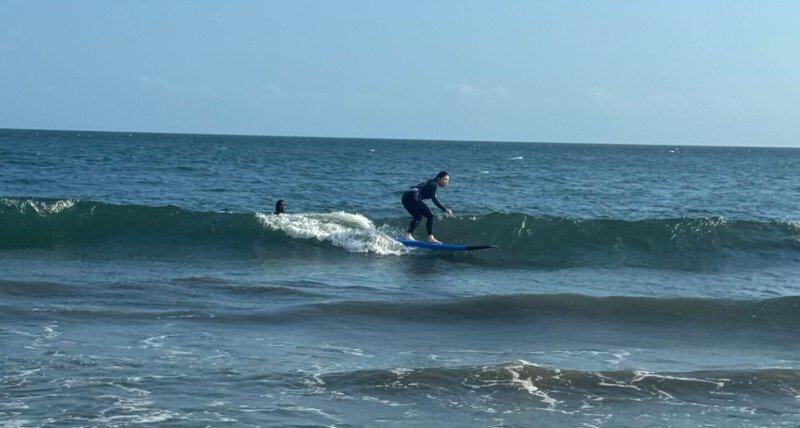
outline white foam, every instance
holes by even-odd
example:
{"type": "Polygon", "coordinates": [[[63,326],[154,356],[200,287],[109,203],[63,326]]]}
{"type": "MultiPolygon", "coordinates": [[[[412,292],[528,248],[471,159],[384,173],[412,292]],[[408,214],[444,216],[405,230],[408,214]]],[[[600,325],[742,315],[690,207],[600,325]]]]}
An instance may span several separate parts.
{"type": "Polygon", "coordinates": [[[409,251],[387,234],[377,228],[369,219],[362,215],[339,211],[330,213],[290,214],[277,215],[257,213],[256,217],[266,228],[281,231],[294,238],[303,239],[313,239],[330,242],[334,245],[352,252],[363,253],[373,253],[383,255],[400,255],[409,251]]]}
{"type": "Polygon", "coordinates": [[[373,357],[373,355],[367,354],[360,348],[352,348],[332,345],[327,343],[323,345],[323,349],[332,350],[340,352],[344,354],[363,357],[373,357]]]}
{"type": "Polygon", "coordinates": [[[45,334],[43,338],[47,340],[51,340],[54,339],[60,335],[61,334],[54,329],[58,327],[58,325],[56,324],[53,324],[43,327],[45,331],[45,334]]]}
{"type": "Polygon", "coordinates": [[[443,362],[454,363],[458,363],[462,360],[460,360],[456,358],[449,358],[445,356],[441,355],[433,354],[428,354],[427,358],[434,361],[443,362]]]}
{"type": "Polygon", "coordinates": [[[75,205],[76,201],[67,199],[65,200],[59,200],[51,202],[31,200],[17,200],[4,198],[0,200],[3,205],[12,207],[23,213],[32,211],[39,215],[56,214],[60,212],[71,208],[75,205]]]}
{"type": "Polygon", "coordinates": [[[37,369],[23,370],[19,371],[16,375],[23,378],[37,373],[42,371],[42,368],[35,368],[37,369]]]}
{"type": "Polygon", "coordinates": [[[311,407],[293,406],[284,407],[284,410],[293,411],[295,412],[310,413],[339,423],[343,421],[335,416],[325,412],[323,410],[311,407]]]}
{"type": "Polygon", "coordinates": [[[363,401],[367,401],[379,403],[387,406],[394,407],[403,406],[403,404],[386,400],[380,399],[376,397],[370,396],[362,396],[363,401]]]}
{"type": "Polygon", "coordinates": [[[61,335],[58,331],[54,330],[59,327],[57,324],[52,324],[41,327],[44,331],[43,335],[36,336],[32,343],[31,343],[30,347],[26,347],[26,349],[33,349],[40,348],[48,345],[61,335]]]}
{"type": "MultiPolygon", "coordinates": [[[[18,399],[12,399],[12,401],[4,402],[0,402],[0,407],[15,410],[27,410],[31,407],[18,399]]],[[[25,398],[31,398],[30,396],[25,398]]]]}
{"type": "Polygon", "coordinates": [[[34,423],[33,422],[29,420],[23,419],[20,419],[16,420],[4,421],[2,426],[5,428],[18,428],[30,426],[34,423]]]}
{"type": "Polygon", "coordinates": [[[666,380],[676,380],[688,382],[706,383],[714,386],[719,389],[723,388],[729,379],[702,379],[687,377],[672,376],[655,374],[654,373],[637,371],[631,382],[639,382],[647,378],[661,379],[666,380]]]}
{"type": "Polygon", "coordinates": [[[402,378],[413,372],[415,371],[413,369],[405,368],[396,368],[394,369],[390,369],[389,372],[395,375],[399,378],[402,378]]]}
{"type": "Polygon", "coordinates": [[[519,385],[530,394],[539,397],[542,403],[546,404],[549,407],[545,410],[554,410],[559,401],[549,396],[545,391],[543,391],[533,384],[533,379],[529,377],[525,379],[520,376],[520,374],[526,366],[541,367],[541,366],[522,360],[518,360],[519,365],[505,367],[505,369],[511,373],[512,377],[511,383],[519,385]]]}

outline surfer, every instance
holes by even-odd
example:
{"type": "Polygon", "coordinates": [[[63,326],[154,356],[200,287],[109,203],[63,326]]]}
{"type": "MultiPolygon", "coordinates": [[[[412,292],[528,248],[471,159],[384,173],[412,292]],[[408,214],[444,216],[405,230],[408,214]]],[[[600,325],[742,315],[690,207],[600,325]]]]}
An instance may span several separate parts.
{"type": "Polygon", "coordinates": [[[276,202],[275,206],[275,210],[274,214],[283,214],[287,212],[286,210],[287,206],[284,200],[282,199],[281,199],[276,202]]]}
{"type": "Polygon", "coordinates": [[[427,237],[428,242],[437,243],[442,243],[433,236],[433,224],[434,218],[433,214],[429,208],[422,200],[429,199],[449,217],[453,216],[452,210],[442,205],[437,198],[437,190],[441,187],[446,187],[449,183],[449,174],[444,171],[440,171],[435,178],[431,179],[412,187],[403,193],[402,198],[402,203],[404,207],[412,216],[412,220],[407,230],[407,238],[413,240],[413,233],[423,217],[426,219],[427,237]]]}

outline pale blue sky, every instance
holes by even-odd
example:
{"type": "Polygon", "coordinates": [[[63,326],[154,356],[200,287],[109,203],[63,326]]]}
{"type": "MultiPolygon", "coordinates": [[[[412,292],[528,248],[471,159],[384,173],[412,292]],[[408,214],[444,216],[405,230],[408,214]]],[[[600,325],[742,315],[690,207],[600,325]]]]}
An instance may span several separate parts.
{"type": "Polygon", "coordinates": [[[0,0],[0,128],[26,128],[311,136],[521,141],[778,146],[800,146],[800,1],[359,1],[60,1],[0,0]]]}

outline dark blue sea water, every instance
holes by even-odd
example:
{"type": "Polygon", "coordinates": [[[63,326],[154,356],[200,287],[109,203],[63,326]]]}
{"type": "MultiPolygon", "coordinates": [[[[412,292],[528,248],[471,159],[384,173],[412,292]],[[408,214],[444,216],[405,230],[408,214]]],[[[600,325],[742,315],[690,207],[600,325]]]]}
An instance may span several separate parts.
{"type": "Polygon", "coordinates": [[[800,149],[538,144],[0,130],[0,426],[124,426],[150,423],[161,426],[734,426],[799,426],[800,415],[800,149]],[[436,220],[436,236],[445,242],[498,245],[499,249],[462,253],[410,250],[393,241],[410,220],[400,204],[401,191],[445,169],[452,181],[438,196],[457,216],[436,220]],[[289,216],[269,214],[279,197],[289,202],[289,216]]]}

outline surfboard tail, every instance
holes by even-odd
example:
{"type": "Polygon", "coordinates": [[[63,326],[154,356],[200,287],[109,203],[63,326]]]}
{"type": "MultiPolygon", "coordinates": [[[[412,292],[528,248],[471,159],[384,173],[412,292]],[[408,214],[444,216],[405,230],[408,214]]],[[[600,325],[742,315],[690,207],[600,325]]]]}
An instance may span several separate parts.
{"type": "Polygon", "coordinates": [[[470,246],[465,246],[465,250],[469,251],[470,250],[494,249],[495,249],[499,248],[495,245],[474,245],[470,246]]]}

